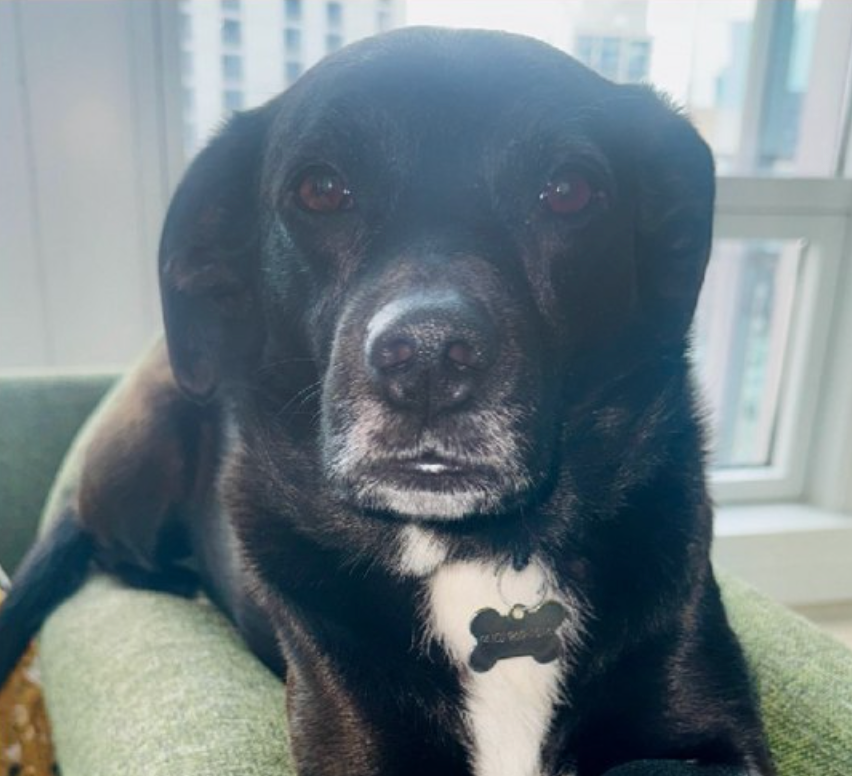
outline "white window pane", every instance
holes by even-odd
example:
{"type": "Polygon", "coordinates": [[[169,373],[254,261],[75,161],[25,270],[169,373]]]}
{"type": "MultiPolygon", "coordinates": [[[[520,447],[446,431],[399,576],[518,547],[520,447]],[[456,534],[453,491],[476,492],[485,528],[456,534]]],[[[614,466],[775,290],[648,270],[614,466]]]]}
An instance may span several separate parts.
{"type": "Polygon", "coordinates": [[[773,444],[802,254],[802,242],[798,240],[761,240],[723,239],[716,242],[702,293],[693,333],[693,353],[711,415],[713,464],[719,468],[765,466],[772,464],[773,444]]]}

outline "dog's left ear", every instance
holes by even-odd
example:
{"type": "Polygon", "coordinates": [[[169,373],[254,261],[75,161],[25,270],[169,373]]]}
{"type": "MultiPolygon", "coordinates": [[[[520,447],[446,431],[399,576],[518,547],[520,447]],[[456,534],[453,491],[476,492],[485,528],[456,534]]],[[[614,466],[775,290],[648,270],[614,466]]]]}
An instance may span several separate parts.
{"type": "Polygon", "coordinates": [[[610,104],[609,119],[614,122],[609,131],[618,127],[620,142],[629,154],[634,178],[638,294],[643,327],[659,343],[681,343],[692,321],[711,248],[715,189],[714,164],[710,149],[687,119],[666,100],[646,86],[621,86],[621,97],[610,104]]]}
{"type": "Polygon", "coordinates": [[[262,324],[258,312],[256,281],[259,261],[260,173],[269,110],[268,106],[234,116],[192,162],[174,196],[167,215],[160,246],[160,286],[169,355],[174,376],[183,393],[199,403],[209,400],[224,377],[239,370],[241,362],[251,358],[260,345],[262,324]]]}

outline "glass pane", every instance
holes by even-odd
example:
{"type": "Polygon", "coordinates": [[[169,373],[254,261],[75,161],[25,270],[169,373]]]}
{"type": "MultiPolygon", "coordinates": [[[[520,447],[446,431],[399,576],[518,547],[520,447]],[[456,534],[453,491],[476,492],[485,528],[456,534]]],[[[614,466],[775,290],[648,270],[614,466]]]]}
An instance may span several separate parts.
{"type": "Polygon", "coordinates": [[[219,122],[223,85],[216,82],[214,59],[238,45],[245,60],[244,89],[246,108],[260,103],[293,82],[292,73],[301,72],[343,44],[394,27],[415,23],[502,29],[538,37],[566,51],[616,82],[651,82],[683,105],[713,148],[720,174],[751,175],[833,175],[837,164],[848,45],[836,31],[852,25],[851,3],[832,0],[539,0],[345,0],[306,3],[301,0],[257,0],[242,4],[238,1],[181,0],[181,48],[195,62],[185,69],[184,86],[198,91],[196,113],[185,115],[200,143],[219,122]],[[215,26],[220,32],[215,36],[207,32],[215,26]]]}
{"type": "Polygon", "coordinates": [[[833,175],[837,164],[849,42],[838,30],[846,30],[852,22],[849,3],[842,0],[538,0],[529,3],[518,0],[406,0],[407,22],[506,29],[535,36],[569,52],[607,77],[622,82],[650,82],[684,106],[714,150],[721,175],[833,175]]]}
{"type": "Polygon", "coordinates": [[[772,447],[804,244],[797,240],[741,240],[723,239],[716,241],[701,297],[693,331],[693,352],[705,398],[711,412],[713,464],[718,467],[766,466],[772,462],[772,447]]]}

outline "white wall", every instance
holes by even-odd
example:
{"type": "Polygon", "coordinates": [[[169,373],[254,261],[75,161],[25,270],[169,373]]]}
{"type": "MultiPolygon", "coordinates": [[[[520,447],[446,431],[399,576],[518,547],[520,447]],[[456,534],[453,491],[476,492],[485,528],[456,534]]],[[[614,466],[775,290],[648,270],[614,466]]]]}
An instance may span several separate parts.
{"type": "Polygon", "coordinates": [[[0,92],[3,111],[0,127],[0,368],[57,366],[124,365],[160,327],[156,283],[156,241],[177,164],[170,142],[163,141],[165,104],[162,93],[162,61],[158,55],[160,14],[156,0],[100,0],[85,2],[6,0],[0,4],[0,92]]]}

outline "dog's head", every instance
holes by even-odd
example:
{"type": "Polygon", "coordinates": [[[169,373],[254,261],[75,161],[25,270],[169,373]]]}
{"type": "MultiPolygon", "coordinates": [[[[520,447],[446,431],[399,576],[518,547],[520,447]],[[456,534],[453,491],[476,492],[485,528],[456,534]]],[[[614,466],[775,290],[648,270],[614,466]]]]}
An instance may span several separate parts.
{"type": "Polygon", "coordinates": [[[252,465],[270,480],[318,489],[358,511],[443,521],[506,512],[546,496],[582,414],[610,409],[604,432],[629,423],[606,396],[608,389],[682,354],[710,246],[713,181],[711,154],[687,121],[649,89],[607,82],[557,50],[525,38],[493,33],[409,29],[370,39],[331,56],[267,106],[234,117],[193,163],[171,206],[161,247],[161,283],[170,353],[175,376],[186,394],[204,402],[216,394],[243,436],[252,436],[252,465]]]}

